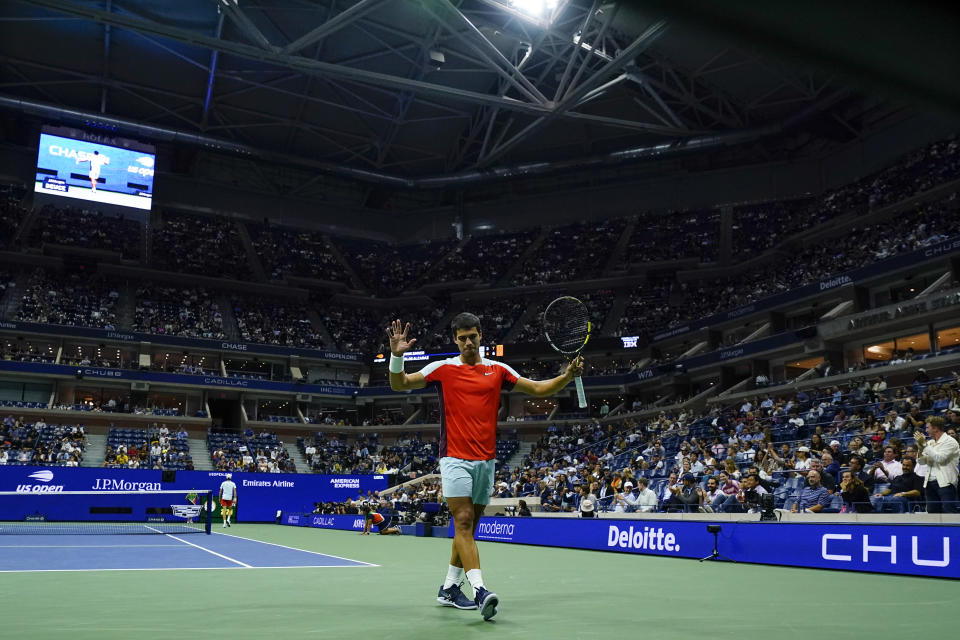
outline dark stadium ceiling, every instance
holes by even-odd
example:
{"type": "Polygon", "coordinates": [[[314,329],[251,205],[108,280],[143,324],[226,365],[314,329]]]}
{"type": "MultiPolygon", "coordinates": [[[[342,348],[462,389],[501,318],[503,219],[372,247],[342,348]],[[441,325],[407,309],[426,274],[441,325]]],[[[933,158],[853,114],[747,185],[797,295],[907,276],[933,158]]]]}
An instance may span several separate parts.
{"type": "Polygon", "coordinates": [[[831,70],[811,71],[709,28],[671,19],[669,2],[606,2],[582,0],[279,0],[275,1],[215,0],[7,0],[0,5],[0,102],[38,115],[36,104],[83,111],[226,141],[263,157],[395,186],[445,186],[444,179],[431,185],[427,176],[479,177],[543,172],[593,159],[599,162],[752,141],[789,132],[818,148],[855,139],[902,109],[902,105],[848,88],[831,70]],[[520,9],[545,3],[554,7],[547,19],[531,20],[520,9]]]}

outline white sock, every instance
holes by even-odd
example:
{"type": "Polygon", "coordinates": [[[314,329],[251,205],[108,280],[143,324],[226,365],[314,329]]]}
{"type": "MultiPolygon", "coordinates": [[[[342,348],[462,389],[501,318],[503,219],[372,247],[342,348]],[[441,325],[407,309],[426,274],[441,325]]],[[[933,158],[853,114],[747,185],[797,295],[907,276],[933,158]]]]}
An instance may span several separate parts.
{"type": "Polygon", "coordinates": [[[466,572],[466,576],[471,585],[475,590],[484,587],[480,568],[477,569],[473,569],[466,572]]]}
{"type": "Polygon", "coordinates": [[[449,565],[447,574],[443,585],[443,589],[447,589],[455,584],[459,584],[462,574],[462,568],[453,565],[449,565]]]}

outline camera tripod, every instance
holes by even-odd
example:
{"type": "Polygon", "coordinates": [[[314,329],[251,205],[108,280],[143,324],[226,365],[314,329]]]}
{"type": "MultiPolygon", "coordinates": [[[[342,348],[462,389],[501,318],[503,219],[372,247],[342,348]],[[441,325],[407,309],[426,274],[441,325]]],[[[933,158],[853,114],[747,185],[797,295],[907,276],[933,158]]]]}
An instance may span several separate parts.
{"type": "Polygon", "coordinates": [[[734,560],[720,554],[718,550],[718,536],[721,529],[721,525],[707,525],[708,532],[712,533],[714,537],[714,542],[713,549],[711,554],[699,560],[701,562],[706,560],[721,561],[735,562],[734,560]]]}

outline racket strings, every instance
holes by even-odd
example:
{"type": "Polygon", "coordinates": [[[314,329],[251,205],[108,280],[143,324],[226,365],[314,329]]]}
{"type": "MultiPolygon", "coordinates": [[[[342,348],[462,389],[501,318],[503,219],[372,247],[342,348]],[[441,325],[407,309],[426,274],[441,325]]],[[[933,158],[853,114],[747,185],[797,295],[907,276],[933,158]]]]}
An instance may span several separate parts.
{"type": "Polygon", "coordinates": [[[552,345],[561,352],[574,353],[584,346],[590,334],[590,318],[588,310],[583,303],[574,298],[561,298],[554,301],[547,309],[544,314],[544,331],[552,345]]]}

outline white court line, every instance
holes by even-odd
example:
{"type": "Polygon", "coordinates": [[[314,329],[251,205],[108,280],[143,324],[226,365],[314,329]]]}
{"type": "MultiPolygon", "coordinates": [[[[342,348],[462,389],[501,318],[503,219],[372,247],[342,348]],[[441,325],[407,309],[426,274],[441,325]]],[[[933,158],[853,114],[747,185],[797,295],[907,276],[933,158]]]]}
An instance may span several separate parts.
{"type": "MultiPolygon", "coordinates": [[[[342,565],[298,565],[294,566],[269,566],[259,567],[255,566],[243,567],[170,567],[144,568],[101,568],[79,569],[0,569],[0,573],[48,573],[71,572],[96,572],[119,571],[175,571],[198,570],[208,571],[213,570],[274,569],[298,569],[317,568],[324,569],[347,568],[368,568],[366,567],[349,567],[342,565]]],[[[368,565],[374,567],[379,565],[368,565]]]]}
{"type": "MultiPolygon", "coordinates": [[[[164,534],[169,538],[198,549],[234,563],[246,568],[252,568],[252,566],[230,557],[182,539],[170,534],[164,534]]],[[[162,533],[162,532],[152,527],[149,526],[145,527],[158,533],[162,533]]]]}
{"type": "Polygon", "coordinates": [[[296,551],[329,557],[360,564],[371,567],[380,567],[380,565],[365,562],[342,557],[324,553],[301,549],[277,543],[263,541],[259,540],[231,534],[216,532],[211,532],[215,534],[227,536],[233,538],[279,547],[296,551]]]}

